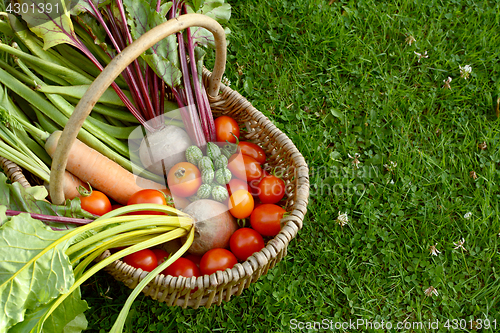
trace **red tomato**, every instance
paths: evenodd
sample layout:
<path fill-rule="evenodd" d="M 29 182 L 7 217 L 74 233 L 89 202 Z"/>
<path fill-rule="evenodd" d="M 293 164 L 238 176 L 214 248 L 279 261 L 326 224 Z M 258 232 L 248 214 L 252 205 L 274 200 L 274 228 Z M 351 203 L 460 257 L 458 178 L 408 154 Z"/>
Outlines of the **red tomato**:
<path fill-rule="evenodd" d="M 254 143 L 246 141 L 240 141 L 238 144 L 238 150 L 243 154 L 249 156 L 253 158 L 260 164 L 264 164 L 266 160 L 266 156 L 264 151 L 261 147 Z"/>
<path fill-rule="evenodd" d="M 260 182 L 258 186 L 259 190 L 258 196 L 262 203 L 274 204 L 280 201 L 284 197 L 285 193 L 285 182 L 281 179 L 273 175 L 270 175 L 263 178 Z"/>
<path fill-rule="evenodd" d="M 253 180 L 248 182 L 249 192 L 256 198 L 258 198 L 260 191 L 259 187 L 260 179 L 256 180 Z"/>
<path fill-rule="evenodd" d="M 101 216 L 111 211 L 112 209 L 110 201 L 105 194 L 99 191 L 91 191 L 90 195 L 80 197 L 81 203 L 81 208 L 90 213 Z"/>
<path fill-rule="evenodd" d="M 185 255 L 185 258 L 188 259 L 194 263 L 199 267 L 200 262 L 201 260 L 201 256 L 193 254 L 192 254 Z"/>
<path fill-rule="evenodd" d="M 229 158 L 227 167 L 235 177 L 248 182 L 254 180 L 260 179 L 262 174 L 262 169 L 259 163 L 253 158 L 249 156 L 240 153 L 236 153 Z"/>
<path fill-rule="evenodd" d="M 240 228 L 233 233 L 230 239 L 230 249 L 233 254 L 241 261 L 246 261 L 249 256 L 256 252 L 260 251 L 265 246 L 263 238 L 258 232 L 253 229 L 249 228 Z"/>
<path fill-rule="evenodd" d="M 250 217 L 250 221 L 252 228 L 259 232 L 263 236 L 276 236 L 281 229 L 280 221 L 283 216 L 286 212 L 284 209 L 274 204 L 263 204 L 254 209 Z"/>
<path fill-rule="evenodd" d="M 201 276 L 200 270 L 196 264 L 190 260 L 186 258 L 181 257 L 169 266 L 162 272 L 165 276 L 169 275 L 179 277 L 177 276 L 191 277 L 195 276 L 196 277 Z"/>
<path fill-rule="evenodd" d="M 229 196 L 231 196 L 233 192 L 234 192 L 241 189 L 246 190 L 248 190 L 248 184 L 240 179 L 234 178 L 230 180 L 230 182 L 226 185 L 227 191 L 228 189 Z"/>
<path fill-rule="evenodd" d="M 239 138 L 240 134 L 240 130 L 237 122 L 232 118 L 228 116 L 220 116 L 214 120 L 215 124 L 216 132 L 216 142 L 226 143 L 226 140 L 231 143 L 236 143 L 236 138 L 240 139 Z"/>
<path fill-rule="evenodd" d="M 175 195 L 182 197 L 188 197 L 195 194 L 202 183 L 201 174 L 198 168 L 194 165 L 188 162 L 180 162 L 172 167 L 169 172 L 167 176 L 167 180 L 170 191 Z"/>
<path fill-rule="evenodd" d="M 149 249 L 144 249 L 126 256 L 123 259 L 124 262 L 131 266 L 136 268 L 140 268 L 144 271 L 150 272 L 155 269 L 158 265 L 158 261 L 153 251 Z"/>
<path fill-rule="evenodd" d="M 166 261 L 169 256 L 169 253 L 164 250 L 157 248 L 150 249 L 155 255 L 157 259 L 157 265 L 159 265 Z"/>
<path fill-rule="evenodd" d="M 254 208 L 254 200 L 251 194 L 246 190 L 237 190 L 231 195 L 229 199 L 228 206 L 230 213 L 236 218 L 242 219 L 250 216 Z"/>
<path fill-rule="evenodd" d="M 125 207 L 123 205 L 119 204 L 112 204 L 111 208 L 113 209 L 111 210 L 119 209 L 117 208 Z"/>
<path fill-rule="evenodd" d="M 237 262 L 237 258 L 229 251 L 225 249 L 220 248 L 216 248 L 206 252 L 201 259 L 200 266 L 200 270 L 203 275 L 209 275 L 219 270 L 224 270 L 228 268 L 232 268 Z"/>
<path fill-rule="evenodd" d="M 137 192 L 132 195 L 129 199 L 127 205 L 150 203 L 164 205 L 168 204 L 167 203 L 164 193 L 158 190 L 152 189 L 145 189 Z M 154 211 L 142 211 L 138 212 L 129 213 L 129 214 L 152 215 L 164 215 L 165 213 L 158 212 Z"/>

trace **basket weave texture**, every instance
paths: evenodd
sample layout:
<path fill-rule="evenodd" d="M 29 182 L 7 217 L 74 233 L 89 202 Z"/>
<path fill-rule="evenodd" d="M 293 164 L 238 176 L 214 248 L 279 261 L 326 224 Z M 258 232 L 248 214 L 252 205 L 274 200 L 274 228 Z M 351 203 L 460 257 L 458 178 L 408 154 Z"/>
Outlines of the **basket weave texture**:
<path fill-rule="evenodd" d="M 225 115 L 232 116 L 244 130 L 240 133 L 243 139 L 259 144 L 266 151 L 268 167 L 279 169 L 286 185 L 285 208 L 289 214 L 282 219 L 282 228 L 279 234 L 267 242 L 265 248 L 249 257 L 245 262 L 236 264 L 233 268 L 215 272 L 211 275 L 190 278 L 159 275 L 142 290 L 145 294 L 170 306 L 177 306 L 197 308 L 201 306 L 209 307 L 215 304 L 219 305 L 224 301 L 229 301 L 232 296 L 237 296 L 279 262 L 287 253 L 288 245 L 302 227 L 307 208 L 309 193 L 309 171 L 305 160 L 292 141 L 246 99 L 237 92 L 221 83 L 219 93 L 216 97 L 208 96 L 214 117 Z M 105 268 L 107 272 L 130 288 L 134 288 L 148 273 L 117 260 Z M 0 157 L 0 164 L 11 181 L 18 181 L 25 187 L 30 186 L 19 167 L 10 161 Z M 209 86 L 211 72 L 204 68 L 203 79 L 206 87 Z M 111 254 L 106 250 L 96 261 L 101 261 Z"/>

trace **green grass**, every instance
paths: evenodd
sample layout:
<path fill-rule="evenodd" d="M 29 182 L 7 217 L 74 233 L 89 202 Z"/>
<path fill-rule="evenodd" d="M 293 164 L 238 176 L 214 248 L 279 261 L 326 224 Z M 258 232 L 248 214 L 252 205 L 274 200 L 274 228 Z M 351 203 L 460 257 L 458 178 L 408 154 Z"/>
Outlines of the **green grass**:
<path fill-rule="evenodd" d="M 500 37 L 498 33 L 500 6 L 499 1 L 438 1 L 430 0 L 396 1 L 254 1 L 231 1 L 233 9 L 226 75 L 232 83 L 231 87 L 241 93 L 290 137 L 305 157 L 310 167 L 311 195 L 304 227 L 290 244 L 288 257 L 242 294 L 222 306 L 196 310 L 171 308 L 142 296 L 135 302 L 127 328 L 128 332 L 260 332 L 319 331 L 294 328 L 300 322 L 340 323 L 364 319 L 372 323 L 425 322 L 424 329 L 404 329 L 397 332 L 436 332 L 471 331 L 471 321 L 496 320 L 496 329 L 476 328 L 478 332 L 500 331 L 499 199 L 500 127 L 495 111 L 500 90 Z M 130 291 L 103 273 L 83 288 L 83 295 L 92 308 L 87 314 L 90 332 L 108 332 Z M 387 332 L 360 326 L 338 331 L 361 332 Z M 471 65 L 472 73 L 468 79 L 461 78 L 459 66 Z M 349 223 L 342 227 L 336 221 L 339 211 L 349 215 Z M 466 320 L 467 330 L 452 329 L 455 320 Z M 428 248 L 435 243 L 441 254 L 432 257 Z M 440 330 L 428 329 L 428 322 L 440 321 Z M 426 296 L 425 289 L 434 286 L 439 295 Z M 452 77 L 451 90 L 442 88 L 447 77 Z M 453 245 L 463 238 L 465 251 Z M 405 40 L 411 35 L 417 41 L 410 46 Z M 359 154 L 358 169 L 352 162 L 355 154 Z M 425 53 L 429 56 L 418 61 L 416 53 Z M 383 166 L 392 162 L 398 164 L 391 170 Z M 488 146 L 484 151 L 477 146 L 483 141 Z M 443 328 L 448 319 L 451 328 Z"/>

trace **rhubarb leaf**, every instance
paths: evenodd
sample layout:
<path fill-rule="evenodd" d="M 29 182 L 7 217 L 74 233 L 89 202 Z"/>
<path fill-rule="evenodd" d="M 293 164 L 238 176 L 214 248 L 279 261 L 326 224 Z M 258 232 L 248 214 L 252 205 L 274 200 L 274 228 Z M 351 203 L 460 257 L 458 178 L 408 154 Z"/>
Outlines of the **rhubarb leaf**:
<path fill-rule="evenodd" d="M 0 304 L 3 311 L 0 311 L 0 331 L 4 332 L 14 325 L 24 320 L 26 311 L 30 309 L 34 309 L 49 302 L 63 293 L 67 292 L 74 282 L 74 276 L 71 264 L 65 252 L 69 245 L 69 241 L 63 242 L 49 250 L 35 261 L 35 257 L 57 240 L 67 233 L 67 231 L 53 231 L 38 220 L 32 218 L 24 213 L 13 217 L 0 227 L 0 263 L 2 270 L 0 277 Z"/>

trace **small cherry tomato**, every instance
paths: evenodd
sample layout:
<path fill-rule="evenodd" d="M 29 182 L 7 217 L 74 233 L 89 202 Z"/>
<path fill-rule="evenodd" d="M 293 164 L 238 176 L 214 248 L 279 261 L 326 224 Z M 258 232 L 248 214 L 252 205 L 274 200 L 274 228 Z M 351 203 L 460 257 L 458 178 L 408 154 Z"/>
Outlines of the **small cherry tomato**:
<path fill-rule="evenodd" d="M 226 185 L 227 191 L 228 189 L 229 196 L 231 196 L 233 192 L 234 192 L 241 189 L 246 190 L 248 190 L 248 184 L 244 181 L 241 180 L 237 178 L 234 178 L 230 180 L 230 182 Z"/>
<path fill-rule="evenodd" d="M 167 203 L 164 193 L 158 190 L 152 189 L 145 189 L 137 192 L 132 195 L 128 200 L 127 205 L 140 204 L 149 203 L 162 205 L 166 205 Z M 139 214 L 140 215 L 164 215 L 165 213 L 154 211 L 140 211 L 136 212 L 128 213 L 131 215 Z"/>
<path fill-rule="evenodd" d="M 186 258 L 181 257 L 174 262 L 169 266 L 162 272 L 165 276 L 169 275 L 179 277 L 177 276 L 191 277 L 195 276 L 196 277 L 201 276 L 200 270 L 196 264 L 190 260 Z"/>
<path fill-rule="evenodd" d="M 226 143 L 226 140 L 231 143 L 236 143 L 236 138 L 240 139 L 239 138 L 240 134 L 240 130 L 237 121 L 232 118 L 228 116 L 220 116 L 214 120 L 216 132 L 216 142 L 221 143 Z"/>
<path fill-rule="evenodd" d="M 201 256 L 193 254 L 189 254 L 185 255 L 185 258 L 190 260 L 194 263 L 199 267 L 200 262 L 201 260 Z"/>
<path fill-rule="evenodd" d="M 175 195 L 182 197 L 188 197 L 195 194 L 202 183 L 201 174 L 198 168 L 194 165 L 188 162 L 180 162 L 172 167 L 169 172 L 167 176 L 167 180 L 170 191 Z"/>
<path fill-rule="evenodd" d="M 254 200 L 251 194 L 246 190 L 237 190 L 231 195 L 229 199 L 228 206 L 230 213 L 236 218 L 242 219 L 250 216 L 254 208 Z"/>
<path fill-rule="evenodd" d="M 107 196 L 103 193 L 99 191 L 91 190 L 89 195 L 84 195 L 80 197 L 81 204 L 81 208 L 90 213 L 101 216 L 111 211 L 112 207 L 111 203 Z"/>
<path fill-rule="evenodd" d="M 169 253 L 164 250 L 157 248 L 150 249 L 155 255 L 157 259 L 157 265 L 159 265 L 166 261 L 169 256 Z"/>
<path fill-rule="evenodd" d="M 123 205 L 119 204 L 112 204 L 111 208 L 113 209 L 111 210 L 119 209 L 117 208 L 125 207 Z"/>
<path fill-rule="evenodd" d="M 238 150 L 243 154 L 249 156 L 253 158 L 260 164 L 264 164 L 266 160 L 266 156 L 264 151 L 261 147 L 254 143 L 246 141 L 240 141 L 238 144 Z"/>
<path fill-rule="evenodd" d="M 252 228 L 259 232 L 263 236 L 276 236 L 280 232 L 281 228 L 280 222 L 283 216 L 286 212 L 284 209 L 274 204 L 263 204 L 255 208 L 252 213 L 250 217 L 250 221 Z"/>
<path fill-rule="evenodd" d="M 240 228 L 233 233 L 230 239 L 230 249 L 233 254 L 241 261 L 246 261 L 249 256 L 256 252 L 260 251 L 265 246 L 263 238 L 258 232 L 253 229 L 249 228 Z"/>
<path fill-rule="evenodd" d="M 144 249 L 128 255 L 123 258 L 123 261 L 129 265 L 136 268 L 140 268 L 144 271 L 150 272 L 155 269 L 158 265 L 158 261 L 153 251 L 149 249 Z"/>
<path fill-rule="evenodd" d="M 262 169 L 259 163 L 253 158 L 249 156 L 240 153 L 236 153 L 229 158 L 227 167 L 235 177 L 248 182 L 253 180 L 257 180 L 261 178 L 262 174 Z"/>
<path fill-rule="evenodd" d="M 203 275 L 209 275 L 219 270 L 224 270 L 228 268 L 232 268 L 238 261 L 234 254 L 228 250 L 220 248 L 216 248 L 208 251 L 202 256 L 200 264 L 200 270 Z"/>
<path fill-rule="evenodd" d="M 285 182 L 281 179 L 273 175 L 268 175 L 270 176 L 263 177 L 258 186 L 259 190 L 258 196 L 262 203 L 273 204 L 278 202 L 284 197 L 285 193 Z"/>

